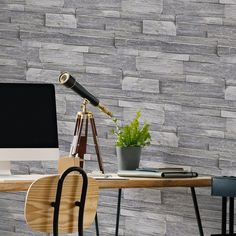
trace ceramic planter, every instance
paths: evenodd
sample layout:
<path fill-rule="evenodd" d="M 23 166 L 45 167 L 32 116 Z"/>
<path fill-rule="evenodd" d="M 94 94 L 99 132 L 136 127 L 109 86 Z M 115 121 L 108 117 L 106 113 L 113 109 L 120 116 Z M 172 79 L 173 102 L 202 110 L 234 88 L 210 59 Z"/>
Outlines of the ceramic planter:
<path fill-rule="evenodd" d="M 138 168 L 139 167 L 141 152 L 142 147 L 116 147 L 116 151 L 118 160 L 118 170 L 134 170 Z"/>

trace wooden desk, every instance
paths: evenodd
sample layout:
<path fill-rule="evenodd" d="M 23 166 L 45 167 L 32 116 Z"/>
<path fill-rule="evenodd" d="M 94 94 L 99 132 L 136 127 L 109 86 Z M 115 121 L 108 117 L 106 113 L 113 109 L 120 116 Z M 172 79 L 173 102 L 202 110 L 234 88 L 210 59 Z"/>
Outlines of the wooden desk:
<path fill-rule="evenodd" d="M 129 178 L 121 178 L 116 179 L 111 177 L 100 179 L 102 178 L 97 178 L 98 183 L 100 188 L 105 188 L 103 189 L 110 188 L 150 188 L 177 187 L 207 187 L 211 186 L 211 177 L 205 176 L 204 177 L 190 178 L 133 178 L 135 177 Z"/>
<path fill-rule="evenodd" d="M 109 174 L 104 177 L 95 177 L 99 184 L 99 188 L 104 189 L 119 189 L 118 196 L 117 210 L 116 229 L 115 235 L 118 236 L 119 224 L 120 209 L 121 199 L 121 188 L 154 188 L 177 187 L 190 187 L 195 211 L 195 212 L 198 225 L 199 231 L 200 236 L 204 236 L 200 215 L 197 200 L 195 191 L 195 187 L 211 187 L 211 177 L 207 176 L 192 178 L 122 178 L 115 175 L 109 175 Z M 0 176 L 0 192 L 19 191 L 27 191 L 32 182 L 37 179 L 46 175 L 29 175 L 31 176 L 23 175 L 19 175 L 17 176 L 12 176 L 6 177 Z"/>
<path fill-rule="evenodd" d="M 158 187 L 156 188 L 171 187 L 207 187 L 211 186 L 211 177 L 207 176 L 200 177 L 194 178 L 122 178 L 117 177 L 113 174 L 111 178 L 110 175 L 105 175 L 109 177 L 102 178 L 98 177 L 96 178 L 99 184 L 99 188 L 103 189 L 114 188 L 118 189 L 125 188 L 151 188 Z M 46 175 L 17 175 L 19 176 L 0 177 L 0 192 L 23 191 L 27 191 L 32 182 L 37 179 Z"/>

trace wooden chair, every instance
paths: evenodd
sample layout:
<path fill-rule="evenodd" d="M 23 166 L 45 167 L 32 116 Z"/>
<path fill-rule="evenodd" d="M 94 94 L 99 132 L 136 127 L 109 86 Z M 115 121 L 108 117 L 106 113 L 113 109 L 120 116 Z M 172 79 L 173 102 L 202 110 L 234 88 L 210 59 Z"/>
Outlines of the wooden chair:
<path fill-rule="evenodd" d="M 221 230 L 221 234 L 213 234 L 210 236 L 236 236 L 236 234 L 234 231 L 234 197 L 236 197 L 236 177 L 229 177 L 225 176 L 223 177 L 213 177 L 212 180 L 212 195 L 214 196 L 218 196 L 222 197 L 222 217 Z M 227 233 L 227 230 L 227 200 L 229 203 L 229 229 Z"/>
<path fill-rule="evenodd" d="M 54 236 L 58 236 L 58 233 L 73 233 L 77 231 L 79 236 L 83 236 L 83 229 L 89 227 L 92 223 L 96 214 L 98 199 L 98 186 L 96 180 L 87 176 L 84 170 L 79 167 L 70 167 L 60 175 L 48 176 L 40 178 L 33 183 L 28 190 L 25 203 L 25 218 L 27 223 L 31 228 L 33 230 L 48 233 L 53 233 Z"/>

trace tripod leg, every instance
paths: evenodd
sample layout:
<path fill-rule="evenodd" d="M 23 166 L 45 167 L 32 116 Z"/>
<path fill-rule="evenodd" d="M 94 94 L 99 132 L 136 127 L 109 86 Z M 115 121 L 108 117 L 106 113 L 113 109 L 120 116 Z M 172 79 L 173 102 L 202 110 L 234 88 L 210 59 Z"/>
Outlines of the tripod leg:
<path fill-rule="evenodd" d="M 70 152 L 70 156 L 74 156 L 75 157 L 78 152 L 78 145 L 80 142 L 81 135 L 82 131 L 83 123 L 83 118 L 82 120 L 80 115 L 77 119 L 75 128 L 74 133 L 74 135 L 72 143 Z"/>
<path fill-rule="evenodd" d="M 78 116 L 76 120 L 76 123 L 74 131 L 74 135 L 76 135 L 78 133 L 78 129 L 80 125 L 81 117 L 82 116 Z"/>
<path fill-rule="evenodd" d="M 85 134 L 83 135 L 80 134 L 80 138 L 79 141 L 77 145 L 77 152 L 80 159 L 80 167 L 83 168 L 84 164 L 84 155 L 86 152 L 87 143 L 88 129 L 88 118 L 86 115 L 85 124 Z"/>
<path fill-rule="evenodd" d="M 94 119 L 93 117 L 88 118 L 90 119 L 91 126 L 95 148 L 97 156 L 99 166 L 100 172 L 101 170 L 103 174 L 104 173 L 104 169 L 102 159 L 101 157 L 99 148 L 98 143 L 97 136 L 97 132 Z M 98 217 L 97 212 L 96 214 L 95 222 L 96 224 L 96 236 L 99 236 L 99 232 Z"/>
<path fill-rule="evenodd" d="M 93 135 L 94 145 L 95 143 L 95 148 L 97 156 L 99 166 L 100 170 L 100 172 L 101 170 L 103 174 L 104 172 L 103 162 L 100 154 L 100 152 L 98 142 L 97 136 L 97 132 L 95 124 L 94 118 L 90 118 L 91 126 Z"/>

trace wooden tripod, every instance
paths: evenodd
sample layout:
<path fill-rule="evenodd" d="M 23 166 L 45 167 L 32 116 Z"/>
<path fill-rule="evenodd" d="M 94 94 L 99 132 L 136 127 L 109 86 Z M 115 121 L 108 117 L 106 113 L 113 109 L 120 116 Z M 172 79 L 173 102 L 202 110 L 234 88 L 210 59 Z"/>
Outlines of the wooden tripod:
<path fill-rule="evenodd" d="M 82 169 L 83 168 L 84 162 L 84 155 L 86 152 L 87 143 L 88 131 L 88 124 L 90 123 L 96 152 L 99 168 L 102 173 L 104 173 L 103 161 L 102 160 L 98 143 L 97 132 L 94 118 L 93 113 L 87 111 L 87 108 L 88 100 L 86 99 L 83 100 L 82 108 L 82 112 L 78 112 L 76 120 L 76 123 L 74 131 L 74 135 L 73 140 L 71 145 L 70 154 L 71 157 L 78 157 L 79 159 L 79 165 Z"/>
<path fill-rule="evenodd" d="M 91 112 L 87 111 L 87 108 L 88 100 L 86 99 L 83 100 L 82 108 L 82 112 L 77 112 L 76 122 L 72 144 L 71 143 L 70 156 L 72 158 L 67 158 L 69 157 L 59 159 L 58 166 L 58 172 L 61 173 L 66 169 L 71 166 L 80 166 L 82 169 L 84 165 L 84 155 L 86 152 L 87 145 L 88 129 L 88 125 L 90 122 L 96 153 L 100 171 L 104 174 L 104 170 L 103 163 L 100 153 L 100 151 L 98 143 L 97 132 L 93 115 Z M 96 235 L 99 236 L 99 233 L 98 218 L 96 213 L 95 219 Z"/>

